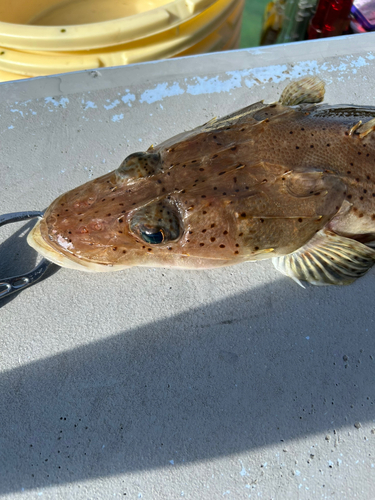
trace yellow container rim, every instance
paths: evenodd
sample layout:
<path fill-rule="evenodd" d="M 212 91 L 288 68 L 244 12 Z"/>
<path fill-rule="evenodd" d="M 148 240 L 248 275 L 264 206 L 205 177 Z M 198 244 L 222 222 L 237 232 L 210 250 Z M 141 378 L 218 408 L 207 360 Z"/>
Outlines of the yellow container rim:
<path fill-rule="evenodd" d="M 42 53 L 20 52 L 0 47 L 0 70 L 27 76 L 37 76 L 105 67 L 116 66 L 155 59 L 159 59 L 167 57 L 172 57 L 198 43 L 220 27 L 224 21 L 234 14 L 236 20 L 241 17 L 244 0 L 217 0 L 214 6 L 206 10 L 195 22 L 189 21 L 181 25 L 178 35 L 170 33 L 157 36 L 153 43 L 140 46 L 133 44 L 128 48 L 126 44 L 112 49 L 106 49 L 83 53 L 64 53 L 58 54 L 50 51 Z"/>
<path fill-rule="evenodd" d="M 52 51 L 83 50 L 89 50 L 97 48 L 113 46 L 142 38 L 179 25 L 199 14 L 205 9 L 218 1 L 216 0 L 175 0 L 160 7 L 138 14 L 109 21 L 79 25 L 57 26 L 38 26 L 0 22 L 0 46 L 19 50 Z"/>

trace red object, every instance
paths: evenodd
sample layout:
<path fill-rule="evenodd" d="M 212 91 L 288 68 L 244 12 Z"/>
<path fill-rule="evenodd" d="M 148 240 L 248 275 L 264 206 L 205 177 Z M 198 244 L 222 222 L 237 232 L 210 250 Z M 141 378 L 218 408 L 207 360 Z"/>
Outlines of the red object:
<path fill-rule="evenodd" d="M 316 12 L 309 24 L 308 33 L 308 39 L 312 39 L 328 37 L 341 35 L 348 27 L 349 23 L 349 14 L 354 0 L 319 0 Z"/>

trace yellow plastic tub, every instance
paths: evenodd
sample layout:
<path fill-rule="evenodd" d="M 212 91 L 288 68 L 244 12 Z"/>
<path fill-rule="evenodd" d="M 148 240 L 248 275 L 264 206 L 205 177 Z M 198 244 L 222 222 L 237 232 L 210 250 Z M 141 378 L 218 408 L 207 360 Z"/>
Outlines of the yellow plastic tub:
<path fill-rule="evenodd" d="M 55 2 L 51 0 L 12 0 L 12 9 L 0 2 L 0 81 L 108 66 L 112 66 L 184 55 L 234 48 L 238 46 L 239 36 L 244 0 L 150 0 L 75 0 Z"/>

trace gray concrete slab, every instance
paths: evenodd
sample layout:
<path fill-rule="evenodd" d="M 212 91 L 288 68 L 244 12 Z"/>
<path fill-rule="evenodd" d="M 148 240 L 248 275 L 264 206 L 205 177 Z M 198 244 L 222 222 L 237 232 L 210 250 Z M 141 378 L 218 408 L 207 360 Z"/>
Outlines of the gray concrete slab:
<path fill-rule="evenodd" d="M 89 274 L 62 269 L 33 287 L 0 302 L 0 494 L 4 498 L 124 498 L 162 499 L 166 498 L 213 499 L 219 498 L 310 499 L 318 498 L 375 499 L 375 344 L 374 271 L 348 288 L 301 288 L 275 271 L 269 261 L 210 271 L 189 271 L 135 268 L 115 274 Z M 319 75 L 327 81 L 327 102 L 336 103 L 375 104 L 375 35 L 353 37 L 239 51 L 0 84 L 1 188 L 0 212 L 43 209 L 60 193 L 117 167 L 126 155 L 255 101 L 275 99 L 289 79 L 310 73 Z M 1 228 L 0 258 L 2 275 L 27 270 L 35 263 L 35 253 L 26 246 L 25 233 L 30 223 Z"/>

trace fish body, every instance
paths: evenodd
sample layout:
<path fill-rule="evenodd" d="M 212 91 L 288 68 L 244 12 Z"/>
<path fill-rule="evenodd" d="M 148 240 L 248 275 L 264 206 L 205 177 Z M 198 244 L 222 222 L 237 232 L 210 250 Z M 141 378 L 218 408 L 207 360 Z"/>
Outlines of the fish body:
<path fill-rule="evenodd" d="M 55 200 L 28 236 L 28 242 L 48 259 L 62 266 L 89 271 L 114 271 L 133 266 L 154 266 L 188 268 L 209 268 L 271 258 L 280 271 L 298 281 L 305 280 L 315 284 L 347 284 L 363 274 L 374 264 L 375 252 L 371 247 L 375 239 L 375 108 L 349 105 L 331 106 L 319 104 L 324 94 L 324 84 L 315 78 L 306 78 L 288 85 L 277 103 L 266 104 L 259 102 L 223 118 L 215 119 L 189 132 L 180 134 L 145 152 L 133 154 L 126 158 L 119 168 L 66 193 Z"/>

